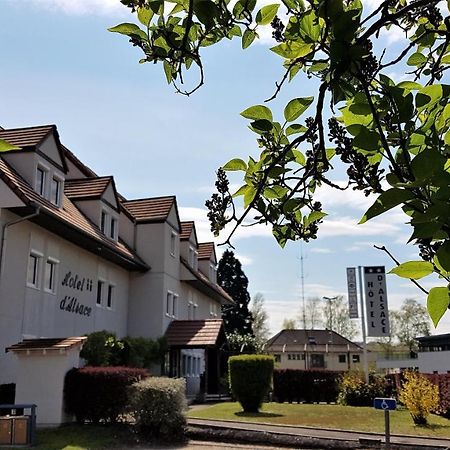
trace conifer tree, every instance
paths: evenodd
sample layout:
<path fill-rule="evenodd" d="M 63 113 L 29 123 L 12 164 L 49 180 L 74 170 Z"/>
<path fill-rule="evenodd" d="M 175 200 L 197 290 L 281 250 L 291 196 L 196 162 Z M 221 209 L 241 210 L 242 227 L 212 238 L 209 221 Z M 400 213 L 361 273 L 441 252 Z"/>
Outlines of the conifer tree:
<path fill-rule="evenodd" d="M 242 335 L 252 335 L 252 316 L 248 308 L 250 300 L 250 296 L 247 289 L 248 285 L 248 279 L 242 269 L 241 263 L 235 256 L 233 251 L 226 250 L 223 254 L 219 262 L 217 276 L 219 285 L 234 299 L 234 305 L 224 305 L 222 308 L 222 315 L 224 322 L 225 330 L 228 335 L 236 332 Z"/>

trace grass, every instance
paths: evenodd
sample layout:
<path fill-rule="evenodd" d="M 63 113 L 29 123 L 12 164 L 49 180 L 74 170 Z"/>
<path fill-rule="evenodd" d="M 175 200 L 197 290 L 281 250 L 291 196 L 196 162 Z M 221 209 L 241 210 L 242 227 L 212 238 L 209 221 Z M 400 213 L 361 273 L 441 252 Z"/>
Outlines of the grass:
<path fill-rule="evenodd" d="M 347 430 L 379 432 L 384 434 L 384 413 L 371 407 L 355 407 L 335 405 L 309 404 L 291 404 L 265 403 L 259 413 L 244 413 L 238 403 L 227 402 L 200 409 L 193 409 L 188 413 L 188 417 L 193 418 L 227 420 L 254 422 L 261 422 L 284 425 L 298 425 L 322 428 L 331 428 Z M 450 420 L 434 415 L 429 416 L 427 426 L 415 426 L 407 410 L 398 410 L 390 412 L 391 433 L 435 437 L 450 438 Z"/>
<path fill-rule="evenodd" d="M 136 444 L 134 437 L 127 427 L 121 426 L 106 426 L 84 425 L 82 426 L 73 424 L 50 429 L 37 429 L 37 446 L 32 448 L 36 450 L 104 450 L 109 449 L 131 447 Z M 9 448 L 13 447 L 2 447 L 2 449 Z"/>

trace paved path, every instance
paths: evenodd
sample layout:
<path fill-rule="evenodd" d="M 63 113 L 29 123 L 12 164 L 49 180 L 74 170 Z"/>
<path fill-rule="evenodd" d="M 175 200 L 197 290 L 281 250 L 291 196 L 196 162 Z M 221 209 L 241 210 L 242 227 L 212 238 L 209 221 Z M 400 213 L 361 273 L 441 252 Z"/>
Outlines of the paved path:
<path fill-rule="evenodd" d="M 225 450 L 229 449 L 246 450 L 299 450 L 298 446 L 294 449 L 294 448 L 283 447 L 254 445 L 255 444 L 250 445 L 234 444 L 217 442 L 203 441 L 190 441 L 186 444 L 172 447 L 151 447 L 147 449 L 141 448 L 137 450 Z M 307 448 L 302 450 L 308 450 Z"/>
<path fill-rule="evenodd" d="M 381 439 L 384 443 L 384 435 L 375 433 L 347 431 L 328 429 L 321 429 L 309 427 L 265 424 L 250 422 L 209 420 L 188 418 L 188 425 L 210 426 L 216 428 L 235 429 L 257 431 L 264 431 L 277 434 L 287 435 L 302 436 L 343 441 L 352 441 L 356 442 L 362 439 L 370 439 L 368 440 Z M 450 439 L 428 438 L 412 436 L 391 435 L 391 443 L 404 444 L 421 447 L 450 448 Z"/>

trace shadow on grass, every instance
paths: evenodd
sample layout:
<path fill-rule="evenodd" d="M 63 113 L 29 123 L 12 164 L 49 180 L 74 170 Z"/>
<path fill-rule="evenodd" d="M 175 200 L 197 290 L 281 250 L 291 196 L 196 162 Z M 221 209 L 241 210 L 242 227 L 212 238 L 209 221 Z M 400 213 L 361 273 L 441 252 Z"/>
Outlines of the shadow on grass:
<path fill-rule="evenodd" d="M 236 412 L 235 415 L 241 417 L 263 418 L 265 418 L 284 417 L 284 415 L 282 414 L 273 413 L 265 412 L 259 412 L 255 413 L 249 412 L 239 411 L 241 412 Z"/>
<path fill-rule="evenodd" d="M 435 424 L 415 425 L 415 429 L 416 428 L 433 431 L 444 430 L 450 430 L 450 422 L 449 420 L 449 425 Z"/>

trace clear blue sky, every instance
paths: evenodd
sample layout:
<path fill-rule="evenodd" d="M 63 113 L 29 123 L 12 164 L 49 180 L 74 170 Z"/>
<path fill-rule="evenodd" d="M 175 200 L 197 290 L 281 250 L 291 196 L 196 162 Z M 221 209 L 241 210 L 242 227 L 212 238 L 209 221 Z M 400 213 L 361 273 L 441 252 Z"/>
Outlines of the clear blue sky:
<path fill-rule="evenodd" d="M 128 198 L 176 194 L 182 220 L 196 220 L 198 233 L 202 241 L 212 240 L 203 204 L 212 192 L 217 168 L 233 157 L 246 158 L 257 151 L 253 135 L 246 128 L 247 122 L 238 113 L 250 105 L 261 103 L 273 93 L 274 83 L 282 73 L 280 58 L 268 51 L 268 38 L 242 52 L 238 40 L 205 49 L 206 86 L 189 98 L 174 93 L 173 88 L 167 85 L 160 66 L 138 64 L 140 53 L 128 43 L 126 38 L 106 31 L 108 27 L 133 19 L 117 0 L 0 0 L 0 53 L 2 57 L 0 76 L 0 125 L 7 128 L 53 123 L 57 125 L 61 139 L 80 159 L 101 175 L 114 175 L 118 190 Z M 410 233 L 402 213 L 397 211 L 363 226 L 355 225 L 371 201 L 354 192 L 333 192 L 326 190 L 319 194 L 329 213 L 316 241 L 303 245 L 305 297 L 346 294 L 345 267 L 363 265 L 385 265 L 388 270 L 394 266 L 385 254 L 373 248 L 373 244 L 384 244 L 400 261 L 415 259 L 415 246 L 404 246 Z M 250 281 L 250 294 L 260 292 L 264 294 L 272 332 L 279 331 L 283 318 L 296 317 L 301 307 L 300 243 L 291 243 L 282 251 L 275 242 L 268 228 L 246 228 L 235 239 L 236 252 Z M 387 280 L 390 307 L 397 309 L 404 298 L 414 297 L 425 303 L 424 295 L 410 283 L 390 275 Z M 271 107 L 279 115 L 290 96 L 314 95 L 315 85 L 299 76 Z M 446 314 L 436 332 L 450 332 L 450 314 Z M 389 34 L 383 41 L 386 46 L 395 48 L 397 36 Z M 345 174 L 338 169 L 335 179 L 342 180 Z"/>

